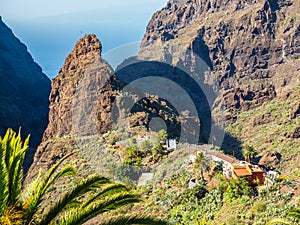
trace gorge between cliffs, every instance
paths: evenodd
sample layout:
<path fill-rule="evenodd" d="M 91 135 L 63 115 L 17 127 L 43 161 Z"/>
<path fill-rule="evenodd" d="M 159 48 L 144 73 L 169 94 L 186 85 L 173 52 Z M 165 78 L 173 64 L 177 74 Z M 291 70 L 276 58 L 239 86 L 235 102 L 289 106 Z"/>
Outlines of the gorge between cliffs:
<path fill-rule="evenodd" d="M 20 132 L 23 138 L 31 134 L 28 151 L 24 163 L 24 185 L 30 184 L 38 176 L 45 173 L 67 156 L 66 164 L 77 167 L 79 178 L 67 178 L 52 186 L 47 198 L 42 201 L 46 206 L 60 198 L 64 190 L 71 190 L 81 179 L 97 172 L 114 182 L 120 182 L 138 189 L 145 204 L 137 203 L 119 212 L 122 216 L 130 212 L 154 215 L 158 219 L 173 224 L 269 224 L 274 219 L 282 218 L 290 224 L 297 224 L 300 220 L 289 215 L 300 208 L 300 0 L 169 0 L 162 9 L 154 13 L 147 26 L 137 54 L 125 59 L 115 69 L 104 59 L 101 40 L 94 34 L 85 34 L 77 42 L 52 81 L 43 72 L 39 65 L 33 60 L 26 47 L 0 19 L 0 134 L 2 138 L 9 127 Z M 98 215 L 84 224 L 102 224 L 106 216 Z M 123 52 L 114 51 L 117 58 Z"/>

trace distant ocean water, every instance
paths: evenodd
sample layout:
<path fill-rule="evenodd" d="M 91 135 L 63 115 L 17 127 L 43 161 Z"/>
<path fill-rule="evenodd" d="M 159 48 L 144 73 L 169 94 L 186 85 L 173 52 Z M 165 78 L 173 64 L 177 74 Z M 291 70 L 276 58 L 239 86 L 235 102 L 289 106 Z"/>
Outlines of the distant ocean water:
<path fill-rule="evenodd" d="M 165 1 L 161 0 L 156 3 L 151 3 L 151 7 L 146 7 L 141 4 L 129 10 L 121 7 L 103 11 L 97 9 L 90 11 L 66 14 L 55 16 L 42 17 L 34 20 L 16 20 L 3 18 L 4 22 L 11 28 L 16 36 L 27 46 L 29 51 L 34 59 L 42 68 L 44 73 L 50 78 L 55 77 L 63 64 L 67 54 L 71 52 L 77 40 L 89 33 L 95 33 L 101 42 L 103 47 L 103 54 L 119 46 L 137 41 L 141 41 L 145 32 L 147 24 L 155 10 L 159 9 Z M 113 60 L 115 64 L 117 61 Z"/>
<path fill-rule="evenodd" d="M 81 31 L 74 27 L 68 27 L 63 31 L 59 29 L 55 28 L 46 29 L 46 27 L 33 26 L 25 29 L 25 27 L 16 23 L 14 31 L 15 35 L 25 44 L 36 62 L 42 67 L 44 73 L 50 78 L 55 77 L 63 64 L 66 57 L 72 50 L 77 40 L 88 33 L 95 33 L 102 43 L 103 49 L 103 55 L 116 47 L 132 42 L 141 40 L 144 32 L 140 29 L 133 27 L 114 29 L 92 28 L 87 31 Z"/>

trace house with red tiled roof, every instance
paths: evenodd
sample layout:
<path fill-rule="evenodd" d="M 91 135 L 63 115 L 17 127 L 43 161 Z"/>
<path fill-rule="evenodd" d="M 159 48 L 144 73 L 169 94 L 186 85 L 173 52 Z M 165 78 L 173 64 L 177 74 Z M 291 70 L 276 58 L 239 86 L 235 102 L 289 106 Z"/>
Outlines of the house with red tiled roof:
<path fill-rule="evenodd" d="M 217 151 L 211 150 L 203 151 L 205 150 L 200 150 L 190 155 L 190 162 L 195 163 L 196 159 L 200 152 L 203 152 L 205 156 L 209 157 L 211 160 L 218 164 L 221 164 L 224 175 L 229 179 L 237 179 L 241 177 L 245 177 L 248 181 L 250 185 L 261 184 L 265 183 L 264 182 L 264 172 L 259 166 L 250 164 L 250 163 L 244 161 L 240 161 L 234 157 L 229 155 L 227 155 Z"/>
<path fill-rule="evenodd" d="M 241 177 L 245 177 L 248 181 L 250 185 L 261 184 L 265 183 L 264 182 L 264 172 L 259 166 L 255 165 L 242 161 L 240 163 L 232 164 L 232 177 L 235 179 L 237 179 Z"/>

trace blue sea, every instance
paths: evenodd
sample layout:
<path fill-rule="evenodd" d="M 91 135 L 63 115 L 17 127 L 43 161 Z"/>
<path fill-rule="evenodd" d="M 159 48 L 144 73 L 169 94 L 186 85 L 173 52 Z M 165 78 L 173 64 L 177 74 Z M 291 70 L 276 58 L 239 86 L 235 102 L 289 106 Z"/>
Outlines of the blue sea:
<path fill-rule="evenodd" d="M 13 31 L 16 36 L 27 46 L 29 51 L 34 59 L 42 68 L 44 73 L 50 78 L 55 77 L 63 64 L 67 54 L 71 52 L 77 40 L 89 33 L 95 33 L 101 42 L 103 47 L 103 54 L 107 53 L 115 67 L 118 62 L 122 61 L 121 57 L 125 58 L 138 52 L 138 44 L 131 45 L 129 53 L 126 55 L 126 48 L 117 60 L 111 58 L 110 50 L 129 43 L 141 41 L 146 30 L 146 27 L 154 12 L 162 7 L 162 1 L 155 7 L 149 8 L 140 6 L 138 10 L 129 11 L 121 8 L 112 10 L 101 11 L 97 10 L 65 14 L 54 16 L 49 16 L 32 19 L 18 19 L 3 16 L 3 20 Z"/>

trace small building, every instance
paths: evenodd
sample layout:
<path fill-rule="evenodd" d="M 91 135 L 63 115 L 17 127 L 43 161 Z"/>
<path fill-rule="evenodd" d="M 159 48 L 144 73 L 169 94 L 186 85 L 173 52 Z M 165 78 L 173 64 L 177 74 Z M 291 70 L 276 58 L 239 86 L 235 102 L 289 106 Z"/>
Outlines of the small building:
<path fill-rule="evenodd" d="M 167 148 L 170 148 L 176 150 L 176 139 L 167 139 L 166 142 Z"/>
<path fill-rule="evenodd" d="M 267 186 L 272 186 L 274 183 L 276 179 L 277 178 L 279 177 L 279 173 L 275 171 L 268 171 L 265 175 L 264 180 L 264 184 Z"/>
<path fill-rule="evenodd" d="M 218 164 L 222 164 L 222 168 L 223 172 L 226 176 L 228 178 L 232 178 L 232 165 L 239 162 L 239 160 L 231 156 L 223 154 L 223 153 L 217 151 L 211 150 L 209 151 L 205 151 L 205 155 L 208 157 L 209 157 L 215 162 Z"/>
<path fill-rule="evenodd" d="M 279 173 L 275 171 L 268 171 L 267 174 L 268 177 L 274 182 L 276 178 L 280 177 L 279 176 Z"/>
<path fill-rule="evenodd" d="M 240 177 L 246 177 L 249 183 L 249 185 L 253 185 L 260 184 L 260 185 L 264 184 L 264 172 L 259 166 L 250 164 L 246 162 L 242 161 L 240 163 L 232 165 L 232 176 L 234 179 L 238 179 Z"/>
<path fill-rule="evenodd" d="M 189 181 L 189 186 L 188 184 L 189 188 L 190 189 L 191 189 L 195 187 L 196 185 L 196 180 L 197 179 L 193 178 Z"/>

